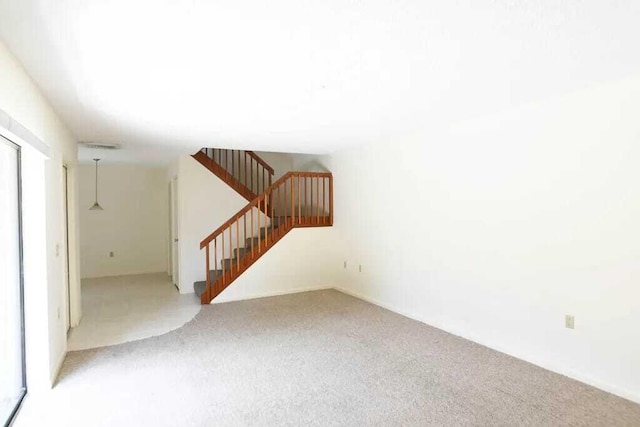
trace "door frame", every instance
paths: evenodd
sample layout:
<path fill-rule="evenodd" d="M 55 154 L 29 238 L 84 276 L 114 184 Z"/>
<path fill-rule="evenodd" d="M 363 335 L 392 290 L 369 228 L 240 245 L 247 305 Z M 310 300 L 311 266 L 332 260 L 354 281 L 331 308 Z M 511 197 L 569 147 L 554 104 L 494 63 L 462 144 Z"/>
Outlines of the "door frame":
<path fill-rule="evenodd" d="M 17 196 L 18 240 L 19 286 L 20 324 L 21 331 L 20 336 L 22 379 L 22 391 L 18 400 L 14 408 L 9 414 L 8 423 L 10 425 L 14 421 L 27 393 L 26 356 L 26 341 L 25 318 L 24 272 L 23 243 L 22 193 L 22 165 L 21 146 L 15 143 L 3 135 L 0 135 L 0 143 L 5 143 L 11 148 L 16 149 Z"/>
<path fill-rule="evenodd" d="M 172 187 L 171 180 L 167 182 L 167 195 L 168 211 L 167 234 L 167 263 L 167 273 L 170 278 L 174 277 L 173 276 L 173 236 L 172 223 L 173 219 L 172 214 Z"/>
<path fill-rule="evenodd" d="M 67 306 L 65 312 L 65 325 L 67 334 L 70 332 L 72 320 L 72 304 L 71 275 L 69 225 L 69 170 L 67 165 L 65 162 L 62 167 L 63 177 L 63 185 L 64 229 L 65 249 L 64 253 L 65 257 L 64 270 L 65 300 Z"/>
<path fill-rule="evenodd" d="M 170 180 L 170 219 L 171 223 L 170 230 L 170 236 L 171 252 L 170 256 L 171 262 L 171 276 L 172 282 L 180 292 L 180 271 L 179 255 L 180 251 L 179 244 L 179 235 L 178 202 L 179 198 L 178 187 L 178 177 L 176 176 Z"/>

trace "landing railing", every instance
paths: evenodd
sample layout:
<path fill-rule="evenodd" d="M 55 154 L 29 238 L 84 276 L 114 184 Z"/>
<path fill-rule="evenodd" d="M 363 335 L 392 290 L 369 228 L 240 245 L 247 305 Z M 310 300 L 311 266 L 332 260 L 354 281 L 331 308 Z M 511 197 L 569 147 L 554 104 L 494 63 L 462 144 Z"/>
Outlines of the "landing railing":
<path fill-rule="evenodd" d="M 205 154 L 207 158 L 216 164 L 226 172 L 228 176 L 248 189 L 254 196 L 262 193 L 265 189 L 271 185 L 274 174 L 274 169 L 253 151 L 243 150 L 234 150 L 210 148 L 203 148 L 199 151 Z"/>

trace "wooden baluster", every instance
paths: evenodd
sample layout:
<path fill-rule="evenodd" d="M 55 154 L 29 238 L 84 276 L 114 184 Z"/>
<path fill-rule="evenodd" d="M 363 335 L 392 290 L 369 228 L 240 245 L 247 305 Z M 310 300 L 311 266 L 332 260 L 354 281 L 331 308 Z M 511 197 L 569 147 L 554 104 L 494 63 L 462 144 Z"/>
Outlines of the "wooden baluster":
<path fill-rule="evenodd" d="M 266 216 L 269 211 L 269 207 L 273 212 L 273 205 L 270 192 L 268 193 L 265 192 L 265 204 L 268 199 L 268 204 L 265 205 L 265 214 Z M 268 243 L 268 236 L 269 226 L 267 225 L 267 221 L 265 218 L 265 248 L 267 247 Z M 271 226 L 273 223 L 273 214 L 272 212 L 271 219 Z"/>
<path fill-rule="evenodd" d="M 254 244 L 254 217 L 253 215 L 254 209 L 252 206 L 251 211 L 251 250 L 252 256 L 253 258 Z"/>
<path fill-rule="evenodd" d="M 205 295 L 206 293 L 208 299 L 210 300 L 209 296 L 210 294 L 210 285 L 211 287 L 210 278 L 210 272 L 209 274 L 210 268 L 210 244 L 206 244 L 206 280 Z"/>
<path fill-rule="evenodd" d="M 215 272 L 214 281 L 214 285 L 217 283 L 219 278 L 217 272 L 218 268 L 217 259 L 217 238 L 218 237 L 214 238 L 214 268 Z M 217 285 L 215 288 L 215 292 L 217 293 Z"/>
<path fill-rule="evenodd" d="M 305 185 L 304 188 L 304 200 L 305 206 L 304 208 L 305 224 L 308 216 L 309 209 L 307 205 L 308 201 L 307 191 L 308 183 L 307 177 L 305 175 L 304 180 Z"/>
<path fill-rule="evenodd" d="M 240 269 L 239 256 L 239 248 L 240 250 L 239 241 L 240 231 L 239 222 L 239 218 L 236 222 L 236 231 L 237 235 L 236 238 L 236 242 L 237 246 L 235 247 L 237 248 L 236 257 L 237 271 L 238 273 Z"/>
<path fill-rule="evenodd" d="M 317 199 L 318 195 L 314 193 L 315 188 L 314 187 L 315 177 L 312 175 L 310 178 L 310 186 L 311 200 L 310 209 L 311 223 L 313 224 L 315 220 L 315 206 L 317 202 Z"/>
<path fill-rule="evenodd" d="M 231 174 L 233 178 L 235 175 L 235 158 L 234 154 L 235 150 L 231 150 L 231 163 L 232 161 L 231 168 Z"/>
<path fill-rule="evenodd" d="M 222 250 L 221 264 L 222 276 L 222 282 L 224 285 L 225 281 L 225 261 L 224 263 L 225 255 L 225 248 L 224 229 L 221 234 L 222 234 L 221 240 Z"/>
<path fill-rule="evenodd" d="M 328 225 L 333 225 L 333 180 L 331 175 L 329 178 L 329 208 L 330 214 L 329 213 L 330 220 L 329 218 L 330 224 Z"/>
<path fill-rule="evenodd" d="M 298 224 L 302 223 L 301 222 L 301 192 L 300 181 L 300 177 L 298 174 L 297 179 L 297 192 L 298 212 Z"/>
<path fill-rule="evenodd" d="M 322 182 L 322 205 L 323 221 L 324 224 L 325 220 L 325 212 L 326 214 L 325 206 L 326 196 L 325 183 L 326 179 L 323 175 Z"/>
<path fill-rule="evenodd" d="M 295 198 L 294 196 L 296 189 L 293 179 L 293 175 L 291 175 L 291 225 L 295 224 L 296 222 L 296 213 Z"/>
<path fill-rule="evenodd" d="M 318 177 L 316 177 L 316 181 L 317 201 L 317 216 L 316 223 L 319 224 L 320 222 L 320 205 L 319 201 L 320 193 L 320 178 Z"/>
<path fill-rule="evenodd" d="M 262 211 L 260 208 L 260 204 L 262 200 L 263 199 L 259 199 L 258 202 L 258 214 L 257 212 L 258 218 L 258 227 L 257 231 L 258 237 L 258 253 L 262 252 L 261 251 L 261 244 L 260 246 L 261 240 L 261 216 Z"/>
<path fill-rule="evenodd" d="M 243 241 L 246 245 L 247 231 L 247 224 L 246 226 L 247 218 L 247 214 L 246 212 L 243 216 Z M 245 253 L 246 255 L 246 250 Z"/>
<path fill-rule="evenodd" d="M 244 182 L 243 182 L 245 186 L 249 187 L 247 184 L 247 155 L 246 151 L 243 151 L 244 157 Z"/>

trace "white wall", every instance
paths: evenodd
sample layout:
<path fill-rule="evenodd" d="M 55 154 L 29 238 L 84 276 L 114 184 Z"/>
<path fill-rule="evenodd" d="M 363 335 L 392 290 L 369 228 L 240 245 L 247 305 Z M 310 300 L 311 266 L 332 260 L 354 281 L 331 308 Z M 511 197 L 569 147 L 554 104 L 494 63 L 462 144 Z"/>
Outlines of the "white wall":
<path fill-rule="evenodd" d="M 77 156 L 75 139 L 10 52 L 0 42 L 0 108 L 49 146 L 50 157 L 46 158 L 27 144 L 23 144 L 22 174 L 23 182 L 24 258 L 28 381 L 31 392 L 50 385 L 66 353 L 66 329 L 64 323 L 64 314 L 67 309 L 66 287 L 64 278 L 65 250 L 62 166 L 68 164 L 70 176 L 69 187 L 70 211 L 70 275 L 72 296 L 72 325 L 77 324 L 80 318 L 79 267 L 77 251 L 79 240 L 76 224 L 77 212 L 77 189 L 75 176 Z M 21 145 L 18 139 L 13 140 Z"/>
<path fill-rule="evenodd" d="M 463 124 L 447 130 L 341 152 L 323 160 L 335 174 L 335 227 L 344 240 L 349 267 L 342 284 L 345 290 L 464 337 L 640 402 L 640 286 L 640 166 L 640 80 L 630 80 Z M 564 329 L 564 314 L 574 314 L 576 330 Z"/>
<path fill-rule="evenodd" d="M 285 174 L 293 169 L 293 162 L 292 155 L 287 153 L 263 152 L 257 152 L 255 153 L 274 169 L 274 173 L 273 182 L 274 182 Z"/>
<path fill-rule="evenodd" d="M 236 300 L 330 288 L 334 287 L 339 282 L 341 271 L 340 258 L 335 250 L 334 230 L 330 227 L 321 228 L 303 228 L 293 229 L 237 279 L 215 299 L 214 304 Z"/>
<path fill-rule="evenodd" d="M 168 216 L 168 193 L 165 177 L 166 173 L 164 168 L 135 165 L 113 165 L 100 162 L 98 171 L 99 179 L 98 195 L 100 204 L 105 210 L 89 210 L 95 200 L 95 165 L 80 165 L 79 170 L 80 223 L 81 273 L 82 278 L 87 278 L 166 271 L 167 266 Z M 111 251 L 115 256 L 109 257 Z"/>

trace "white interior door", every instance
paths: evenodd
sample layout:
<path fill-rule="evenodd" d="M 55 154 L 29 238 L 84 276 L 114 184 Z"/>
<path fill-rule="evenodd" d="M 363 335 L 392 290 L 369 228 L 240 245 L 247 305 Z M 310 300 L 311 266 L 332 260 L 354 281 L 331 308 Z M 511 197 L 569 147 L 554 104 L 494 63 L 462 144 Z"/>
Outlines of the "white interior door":
<path fill-rule="evenodd" d="M 180 288 L 179 279 L 179 261 L 178 216 L 178 182 L 176 177 L 171 182 L 171 207 L 170 211 L 171 219 L 171 242 L 172 246 L 171 255 L 171 263 L 172 261 L 171 272 L 172 280 L 174 285 Z"/>

